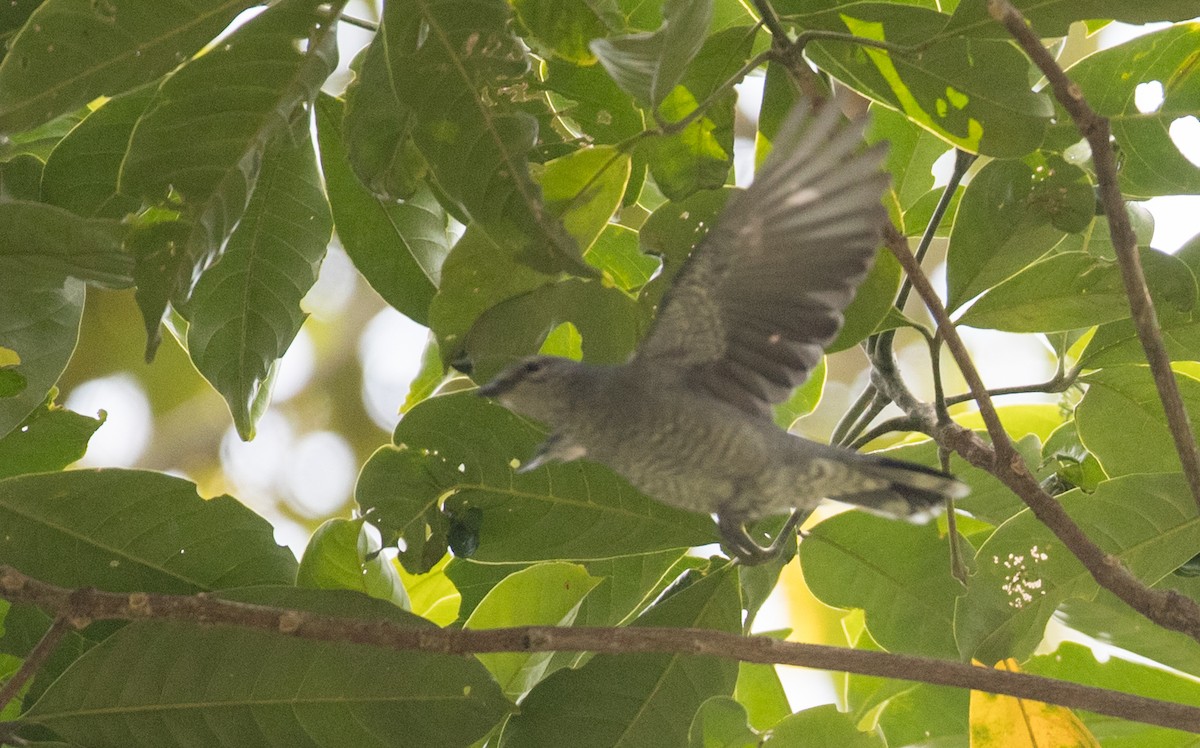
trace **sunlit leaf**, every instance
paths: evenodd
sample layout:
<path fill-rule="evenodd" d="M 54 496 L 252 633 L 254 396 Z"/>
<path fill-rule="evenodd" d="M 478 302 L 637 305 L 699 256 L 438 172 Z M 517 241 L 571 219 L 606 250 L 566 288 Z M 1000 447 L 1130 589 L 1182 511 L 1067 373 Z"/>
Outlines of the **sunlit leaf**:
<path fill-rule="evenodd" d="M 34 410 L 19 427 L 0 439 L 0 478 L 31 473 L 61 470 L 84 455 L 90 437 L 103 424 L 104 414 L 94 418 L 67 410 L 49 401 Z"/>
<path fill-rule="evenodd" d="M 388 602 L 403 610 L 412 610 L 412 605 L 404 586 L 392 561 L 381 553 L 378 541 L 366 528 L 363 518 L 350 520 L 335 518 L 326 521 L 314 532 L 306 547 L 296 574 L 296 585 L 303 588 L 352 590 Z"/>

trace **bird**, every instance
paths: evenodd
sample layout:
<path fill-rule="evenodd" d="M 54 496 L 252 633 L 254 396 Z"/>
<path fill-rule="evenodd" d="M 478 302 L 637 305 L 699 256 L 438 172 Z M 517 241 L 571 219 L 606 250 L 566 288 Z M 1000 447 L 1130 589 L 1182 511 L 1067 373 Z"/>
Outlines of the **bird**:
<path fill-rule="evenodd" d="M 882 169 L 887 143 L 864 146 L 865 117 L 847 120 L 834 105 L 814 109 L 802 101 L 788 114 L 751 186 L 730 198 L 716 223 L 691 251 L 659 305 L 654 321 L 627 363 L 601 366 L 548 355 L 527 356 L 506 368 L 477 392 L 550 429 L 548 439 L 518 471 L 534 470 L 551 462 L 584 459 L 605 464 L 648 497 L 669 505 L 713 515 L 726 549 L 743 564 L 758 564 L 777 557 L 799 522 L 823 499 L 834 499 L 897 518 L 925 518 L 950 499 L 965 497 L 967 486 L 948 474 L 919 465 L 820 443 L 789 433 L 775 424 L 771 409 L 805 381 L 843 325 L 844 312 L 873 263 L 887 215 L 882 203 L 890 179 Z M 762 518 L 792 513 L 776 541 L 764 547 L 751 538 L 745 526 Z"/>

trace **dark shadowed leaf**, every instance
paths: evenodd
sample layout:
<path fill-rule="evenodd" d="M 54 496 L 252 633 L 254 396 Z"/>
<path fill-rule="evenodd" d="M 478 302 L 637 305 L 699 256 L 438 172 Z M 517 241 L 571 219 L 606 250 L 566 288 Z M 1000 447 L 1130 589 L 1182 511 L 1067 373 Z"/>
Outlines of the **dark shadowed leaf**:
<path fill-rule="evenodd" d="M 384 650 L 351 644 L 309 641 L 259 631 L 169 623 L 140 622 L 126 626 L 84 655 L 39 701 L 27 716 L 73 740 L 93 746 L 163 746 L 165 735 L 183 735 L 210 746 L 232 741 L 242 744 L 345 748 L 393 743 L 398 735 L 419 746 L 464 746 L 483 736 L 512 707 L 477 660 L 458 656 Z M 326 614 L 388 620 L 401 626 L 426 627 L 431 623 L 382 602 L 350 592 L 267 587 L 230 594 L 240 601 L 307 609 Z"/>
<path fill-rule="evenodd" d="M 124 229 L 114 221 L 84 219 L 64 209 L 43 203 L 24 201 L 0 202 L 0 272 L 21 278 L 22 285 L 59 287 L 68 276 L 117 289 L 132 284 L 133 259 L 120 246 Z"/>
<path fill-rule="evenodd" d="M 45 287 L 32 286 L 19 273 L 4 269 L 6 262 L 0 258 L 0 346 L 16 352 L 22 362 L 14 369 L 25 381 L 24 387 L 12 397 L 0 398 L 0 436 L 7 434 L 21 423 L 36 408 L 44 402 L 46 396 L 65 368 L 77 343 L 85 293 L 84 283 L 71 279 L 57 286 Z"/>
<path fill-rule="evenodd" d="M 268 405 L 274 372 L 307 316 L 299 304 L 315 281 L 329 241 L 332 224 L 327 203 L 323 194 L 311 142 L 306 135 L 300 142 L 294 144 L 282 139 L 272 142 L 264 153 L 260 175 L 243 217 L 231 235 L 219 261 L 202 276 L 189 301 L 179 309 L 188 320 L 187 347 L 194 364 L 227 402 L 239 434 L 245 441 L 253 438 L 256 421 Z"/>
<path fill-rule="evenodd" d="M 1016 0 L 1012 3 L 1026 18 L 1038 34 L 1048 37 L 1066 35 L 1071 22 L 1094 19 L 1111 19 L 1132 24 L 1142 24 L 1160 21 L 1178 21 L 1194 18 L 1198 9 L 1188 0 L 1144 0 L 1135 4 L 1119 0 Z M 984 4 L 973 2 L 960 2 L 944 33 L 1007 39 L 1009 34 L 1002 25 L 993 20 Z"/>
<path fill-rule="evenodd" d="M 746 708 L 732 698 L 725 696 L 713 696 L 701 704 L 689 728 L 687 745 L 691 748 L 758 748 L 760 735 L 749 726 Z"/>
<path fill-rule="evenodd" d="M 264 150 L 272 139 L 307 133 L 311 99 L 337 63 L 335 26 L 315 0 L 283 0 L 249 21 L 211 51 L 186 65 L 164 81 L 135 127 L 121 169 L 118 191 L 181 209 L 188 220 L 188 237 L 176 248 L 177 264 L 157 273 L 158 265 L 151 262 L 144 272 L 157 277 L 168 298 L 176 302 L 187 300 L 201 273 L 218 259 L 226 240 L 245 210 L 261 168 Z M 161 309 L 142 307 L 148 318 Z"/>
<path fill-rule="evenodd" d="M 1114 263 L 1097 259 L 1088 253 L 1066 252 L 1039 260 L 989 291 L 963 314 L 959 321 L 964 325 L 1018 332 L 1049 332 L 1078 329 L 1129 317 L 1129 305 L 1119 267 Z M 1170 305 L 1176 311 L 1188 311 L 1194 307 L 1197 294 L 1196 280 L 1188 267 L 1179 259 L 1156 250 L 1146 250 L 1141 253 L 1141 260 L 1152 295 L 1160 305 Z"/>
<path fill-rule="evenodd" d="M 159 77 L 186 60 L 227 26 L 238 13 L 256 3 L 246 0 L 206 0 L 164 3 L 160 0 L 48 0 L 39 6 L 19 34 L 9 42 L 9 51 L 0 66 L 0 133 L 23 131 L 83 105 L 102 95 L 114 95 Z"/>
<path fill-rule="evenodd" d="M 341 137 L 342 104 L 332 97 L 320 96 L 317 105 L 317 119 L 322 171 L 338 237 L 355 266 L 372 287 L 395 309 L 421 324 L 428 324 L 429 306 L 440 282 L 442 266 L 451 246 L 447 214 L 427 188 L 420 188 L 411 199 L 398 203 L 389 203 L 378 198 L 365 189 L 352 172 Z"/>
<path fill-rule="evenodd" d="M 529 61 L 521 41 L 510 31 L 510 8 L 501 0 L 457 0 L 433 4 L 404 0 L 386 3 L 380 35 L 387 53 L 390 88 L 396 100 L 412 108 L 411 138 L 428 164 L 439 191 L 507 253 L 531 267 L 552 273 L 564 270 L 587 276 L 596 272 L 582 261 L 580 249 L 543 206 L 541 191 L 529 176 L 529 154 L 539 138 L 537 121 L 519 107 L 530 82 Z"/>
<path fill-rule="evenodd" d="M 586 0 L 515 0 L 512 4 L 519 20 L 536 48 L 550 52 L 577 65 L 593 65 L 597 60 L 588 45 L 592 40 L 623 29 L 624 20 L 616 2 L 593 2 Z"/>
<path fill-rule="evenodd" d="M 148 86 L 110 100 L 90 115 L 64 138 L 50 154 L 42 180 L 42 196 L 45 201 L 86 217 L 119 219 L 140 207 L 140 201 L 128 195 L 120 194 L 117 187 L 120 169 L 135 124 L 154 96 L 154 87 Z"/>
<path fill-rule="evenodd" d="M 1035 192 L 1032 169 L 1022 161 L 992 161 L 976 174 L 964 192 L 955 217 L 947 256 L 948 308 L 955 309 L 980 293 L 1011 276 L 1047 252 L 1063 237 L 1063 233 L 1052 225 L 1047 214 L 1032 207 L 1032 198 Z"/>
<path fill-rule="evenodd" d="M 35 570 L 43 580 L 70 587 L 91 586 L 114 591 L 147 591 L 187 593 L 255 584 L 291 584 L 297 566 L 291 552 L 275 544 L 270 524 L 229 496 L 202 500 L 191 482 L 159 473 L 103 468 L 22 476 L 0 481 L 0 522 L 7 530 L 0 543 L 0 561 L 23 570 Z"/>
<path fill-rule="evenodd" d="M 47 402 L 35 409 L 19 427 L 0 439 L 0 479 L 23 474 L 61 470 L 84 455 L 90 436 L 103 424 L 104 414 L 97 418 L 89 417 Z"/>

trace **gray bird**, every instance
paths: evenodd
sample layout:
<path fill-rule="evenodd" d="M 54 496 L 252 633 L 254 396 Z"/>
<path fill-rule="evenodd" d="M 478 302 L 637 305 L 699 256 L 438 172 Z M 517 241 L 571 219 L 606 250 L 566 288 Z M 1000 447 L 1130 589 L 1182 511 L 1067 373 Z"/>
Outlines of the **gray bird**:
<path fill-rule="evenodd" d="M 532 356 L 512 365 L 478 391 L 514 411 L 549 426 L 552 434 L 522 471 L 551 462 L 584 458 L 607 465 L 646 495 L 673 506 L 716 515 L 726 547 L 747 564 L 774 558 L 801 519 L 823 498 L 838 499 L 890 516 L 912 517 L 967 493 L 967 486 L 948 475 L 924 467 L 818 443 L 786 433 L 772 421 L 772 408 L 805 380 L 843 324 L 843 313 L 874 260 L 886 214 L 880 202 L 889 181 L 880 168 L 886 145 L 862 148 L 863 120 L 848 122 L 829 104 L 814 116 L 801 104 L 791 114 L 774 141 L 774 149 L 749 188 L 732 198 L 715 226 L 692 252 L 661 304 L 655 322 L 629 362 L 615 366 L 597 366 L 551 356 Z M 745 523 L 796 510 L 777 540 L 765 549 L 748 536 Z"/>

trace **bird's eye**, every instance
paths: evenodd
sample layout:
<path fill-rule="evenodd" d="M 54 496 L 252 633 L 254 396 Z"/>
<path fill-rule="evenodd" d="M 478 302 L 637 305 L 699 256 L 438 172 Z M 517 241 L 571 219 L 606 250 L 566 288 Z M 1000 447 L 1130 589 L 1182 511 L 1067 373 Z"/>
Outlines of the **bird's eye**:
<path fill-rule="evenodd" d="M 543 369 L 543 362 L 536 360 L 526 361 L 523 367 L 526 374 L 535 374 L 539 372 Z"/>

